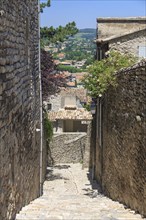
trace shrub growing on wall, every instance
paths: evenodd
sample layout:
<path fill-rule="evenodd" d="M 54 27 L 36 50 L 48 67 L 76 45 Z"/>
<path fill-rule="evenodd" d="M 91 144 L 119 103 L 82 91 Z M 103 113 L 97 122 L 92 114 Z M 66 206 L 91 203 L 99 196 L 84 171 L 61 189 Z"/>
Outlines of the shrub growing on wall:
<path fill-rule="evenodd" d="M 103 94 L 107 90 L 109 86 L 115 86 L 117 85 L 116 80 L 116 72 L 120 70 L 121 68 L 125 68 L 130 66 L 134 64 L 135 63 L 137 59 L 131 55 L 127 54 L 120 54 L 119 52 L 115 51 L 111 51 L 108 55 L 108 57 L 99 61 L 95 61 L 88 69 L 88 73 L 84 76 L 83 80 L 83 84 L 85 88 L 89 91 L 91 97 L 98 97 L 98 96 Z"/>
<path fill-rule="evenodd" d="M 53 136 L 53 127 L 51 122 L 48 118 L 48 115 L 45 109 L 43 109 L 44 113 L 44 129 L 45 131 L 46 139 L 48 143 L 48 145 L 51 140 Z"/>

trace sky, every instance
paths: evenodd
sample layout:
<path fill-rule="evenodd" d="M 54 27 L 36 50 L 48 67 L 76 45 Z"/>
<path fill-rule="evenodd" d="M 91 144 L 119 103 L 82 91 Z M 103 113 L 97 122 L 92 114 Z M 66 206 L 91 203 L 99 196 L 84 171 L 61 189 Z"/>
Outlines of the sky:
<path fill-rule="evenodd" d="M 84 28 L 96 28 L 96 18 L 101 17 L 133 17 L 146 16 L 146 0 L 51 0 L 51 7 L 44 9 L 44 11 L 41 15 L 41 27 L 45 26 L 49 27 L 51 26 L 55 27 L 55 28 L 59 26 L 59 25 L 64 26 L 69 22 L 75 21 L 76 23 L 77 28 L 81 29 Z M 41 3 L 47 1 L 45 0 L 40 0 Z"/>

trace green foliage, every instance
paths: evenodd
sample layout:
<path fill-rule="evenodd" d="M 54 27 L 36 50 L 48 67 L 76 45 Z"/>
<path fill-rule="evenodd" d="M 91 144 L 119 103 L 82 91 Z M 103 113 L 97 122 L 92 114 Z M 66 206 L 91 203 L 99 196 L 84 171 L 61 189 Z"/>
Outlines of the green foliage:
<path fill-rule="evenodd" d="M 83 107 L 88 111 L 90 111 L 90 104 L 88 103 L 86 104 L 84 104 Z"/>
<path fill-rule="evenodd" d="M 80 69 L 79 69 L 75 67 L 71 66 L 67 66 L 60 64 L 56 67 L 57 70 L 62 71 L 67 71 L 71 73 L 81 72 L 84 70 Z"/>
<path fill-rule="evenodd" d="M 80 33 L 79 31 L 74 37 L 70 38 L 66 41 L 66 47 L 60 52 L 63 52 L 65 55 L 65 60 L 73 60 L 77 61 L 86 60 L 86 62 L 83 68 L 85 69 L 86 67 L 87 66 L 93 62 L 95 55 L 96 50 L 96 46 L 93 42 L 93 38 L 92 36 L 92 40 L 86 39 L 84 37 L 84 33 Z M 80 34 L 80 37 L 76 37 L 79 36 Z"/>
<path fill-rule="evenodd" d="M 45 112 L 44 115 L 44 128 L 46 137 L 48 142 L 50 142 L 53 136 L 53 127 L 51 122 L 48 118 L 47 112 Z"/>
<path fill-rule="evenodd" d="M 40 12 L 43 13 L 43 9 L 46 7 L 50 7 L 50 0 L 46 0 L 48 1 L 45 3 L 41 3 L 40 6 Z"/>
<path fill-rule="evenodd" d="M 73 51 L 69 51 L 67 52 L 66 50 L 66 59 L 69 60 L 75 60 L 80 61 L 87 58 L 88 55 L 86 51 L 80 50 L 76 49 L 78 50 Z"/>
<path fill-rule="evenodd" d="M 85 61 L 85 65 L 90 65 L 95 61 L 94 57 L 89 56 L 91 57 L 87 58 L 86 63 Z"/>
<path fill-rule="evenodd" d="M 90 72 L 86 74 L 82 82 L 83 82 L 84 87 L 90 92 L 90 96 L 95 98 L 104 93 L 109 87 L 110 86 L 115 86 L 117 85 L 116 78 L 116 72 L 122 68 L 128 67 L 132 65 L 136 62 L 136 58 L 131 55 L 127 54 L 120 54 L 119 52 L 115 51 L 111 51 L 109 54 L 108 58 L 104 59 L 103 59 L 100 61 L 96 61 L 89 67 L 88 72 Z"/>
<path fill-rule="evenodd" d="M 76 23 L 74 22 L 70 22 L 64 27 L 60 26 L 57 28 L 56 29 L 52 26 L 48 28 L 49 27 L 44 27 L 40 29 L 41 39 L 45 45 L 48 45 L 50 43 L 57 43 L 62 42 L 70 36 L 72 36 L 78 32 L 78 30 L 76 26 Z"/>

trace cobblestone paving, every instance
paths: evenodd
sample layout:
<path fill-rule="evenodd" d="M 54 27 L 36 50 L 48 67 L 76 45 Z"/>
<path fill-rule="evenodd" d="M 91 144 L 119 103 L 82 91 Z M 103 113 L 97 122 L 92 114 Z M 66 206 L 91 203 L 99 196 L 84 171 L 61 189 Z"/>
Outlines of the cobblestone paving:
<path fill-rule="evenodd" d="M 54 167 L 48 167 L 47 172 L 47 179 L 44 184 L 44 192 L 42 196 L 33 201 L 27 206 L 23 208 L 20 213 L 16 215 L 16 220 L 138 220 L 143 219 L 140 215 L 129 209 L 125 209 L 123 205 L 108 198 L 101 194 L 99 189 L 95 182 L 90 183 L 89 178 L 89 174 L 86 169 L 83 170 L 81 164 L 61 164 Z"/>

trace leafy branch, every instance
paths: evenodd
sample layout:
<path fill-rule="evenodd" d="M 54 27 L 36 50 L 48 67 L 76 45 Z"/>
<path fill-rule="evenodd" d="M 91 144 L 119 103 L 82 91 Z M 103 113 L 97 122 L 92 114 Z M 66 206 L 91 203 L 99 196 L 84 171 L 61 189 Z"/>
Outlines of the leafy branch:
<path fill-rule="evenodd" d="M 108 57 L 99 61 L 95 61 L 88 69 L 88 73 L 87 73 L 82 81 L 84 85 L 85 88 L 90 92 L 90 96 L 95 98 L 107 91 L 110 85 L 115 87 L 117 85 L 116 78 L 116 72 L 120 70 L 121 68 L 125 68 L 130 66 L 134 64 L 135 63 L 137 59 L 131 55 L 129 54 L 122 54 L 116 51 L 111 51 L 108 55 Z"/>
<path fill-rule="evenodd" d="M 43 27 L 40 29 L 42 45 L 44 44 L 45 45 L 49 45 L 51 43 L 57 43 L 65 41 L 69 36 L 71 36 L 75 35 L 78 31 L 77 26 L 76 28 L 76 24 L 73 20 L 73 22 L 69 22 L 65 27 L 60 26 L 57 28 L 55 28 L 52 26 L 48 28 L 49 27 Z"/>
<path fill-rule="evenodd" d="M 50 5 L 50 0 L 47 0 L 47 3 L 40 3 L 40 12 L 43 13 L 43 9 L 46 7 L 50 7 L 51 3 Z"/>

